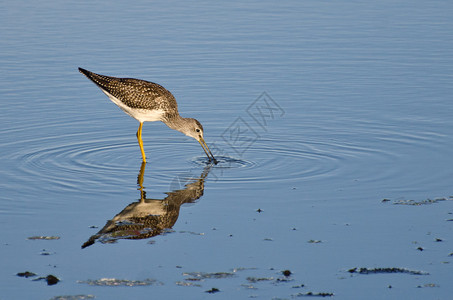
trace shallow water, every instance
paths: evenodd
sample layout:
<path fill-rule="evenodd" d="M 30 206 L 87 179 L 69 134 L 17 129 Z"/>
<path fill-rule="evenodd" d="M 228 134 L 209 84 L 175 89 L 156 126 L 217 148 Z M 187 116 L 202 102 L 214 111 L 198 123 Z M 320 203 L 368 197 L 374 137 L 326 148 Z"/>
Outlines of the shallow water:
<path fill-rule="evenodd" d="M 98 299 L 157 298 L 290 299 L 313 293 L 333 293 L 335 298 L 445 299 L 451 296 L 453 207 L 452 196 L 453 106 L 451 102 L 453 65 L 451 3 L 414 1 L 346 2 L 293 1 L 278 3 L 267 1 L 241 3 L 181 2 L 92 3 L 42 1 L 38 3 L 18 2 L 4 3 L 0 15 L 2 39 L 0 46 L 0 121 L 0 208 L 2 269 L 0 287 L 0 299 L 46 299 L 66 295 L 66 299 L 94 298 Z M 141 78 L 162 84 L 176 96 L 182 116 L 197 118 L 204 125 L 206 141 L 220 163 L 210 167 L 199 143 L 158 123 L 145 123 L 143 137 L 148 163 L 143 170 L 135 133 L 139 124 L 120 110 L 77 70 L 77 66 L 105 75 Z M 362 268 L 383 270 L 409 270 L 413 272 L 357 274 L 347 270 Z M 147 225 L 140 229 L 127 227 L 115 232 L 101 232 L 111 219 L 117 225 Z M 62 281 L 50 286 L 34 278 L 53 274 Z M 15 274 L 28 271 L 38 274 L 25 279 Z M 35 236 L 60 237 L 56 239 L 28 239 Z M 80 249 L 94 235 L 94 243 Z M 131 219 L 133 212 L 146 219 Z M 282 270 L 291 270 L 291 276 L 284 276 Z M 140 234 L 154 235 L 139 240 Z"/>

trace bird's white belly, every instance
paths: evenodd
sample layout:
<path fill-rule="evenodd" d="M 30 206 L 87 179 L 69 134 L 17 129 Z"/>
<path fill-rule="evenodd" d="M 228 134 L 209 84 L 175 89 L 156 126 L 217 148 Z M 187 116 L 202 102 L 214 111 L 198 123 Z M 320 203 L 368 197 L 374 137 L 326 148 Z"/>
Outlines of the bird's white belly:
<path fill-rule="evenodd" d="M 131 108 L 126 105 L 121 101 L 120 100 L 109 93 L 102 89 L 101 89 L 109 98 L 112 102 L 113 102 L 119 107 L 127 114 L 134 118 L 140 122 L 149 121 L 147 122 L 157 121 L 161 121 L 162 117 L 165 112 L 166 111 L 160 110 L 149 110 L 143 109 Z"/>

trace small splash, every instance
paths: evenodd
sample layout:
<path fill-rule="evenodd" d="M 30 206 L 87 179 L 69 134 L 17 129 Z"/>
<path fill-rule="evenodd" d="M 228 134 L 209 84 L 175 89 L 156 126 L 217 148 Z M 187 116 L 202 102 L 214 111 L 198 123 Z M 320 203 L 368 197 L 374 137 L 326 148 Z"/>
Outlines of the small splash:
<path fill-rule="evenodd" d="M 206 157 L 199 157 L 192 159 L 192 163 L 193 163 L 200 166 L 206 166 L 211 165 L 217 168 L 236 168 L 249 167 L 255 165 L 253 162 L 248 161 L 240 159 L 238 159 L 226 156 L 216 156 L 216 163 L 215 164 Z"/>

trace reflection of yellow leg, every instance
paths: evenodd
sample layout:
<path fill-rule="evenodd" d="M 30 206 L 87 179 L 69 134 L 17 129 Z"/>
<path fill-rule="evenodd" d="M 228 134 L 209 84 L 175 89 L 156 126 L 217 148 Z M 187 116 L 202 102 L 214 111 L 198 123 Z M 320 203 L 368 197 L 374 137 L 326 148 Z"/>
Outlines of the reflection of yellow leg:
<path fill-rule="evenodd" d="M 143 185 L 145 169 L 146 163 L 144 162 L 142 162 L 141 166 L 137 179 L 137 183 L 139 186 L 140 191 L 142 188 L 143 190 Z"/>
<path fill-rule="evenodd" d="M 146 163 L 144 160 L 141 165 L 140 171 L 138 176 L 137 178 L 137 182 L 139 186 L 138 190 L 140 190 L 140 196 L 141 194 L 140 201 L 142 203 L 144 203 L 146 198 L 146 193 L 143 186 L 144 176 Z"/>
<path fill-rule="evenodd" d="M 141 152 L 143 161 L 144 162 L 146 163 L 146 159 L 145 152 L 143 147 L 142 134 L 142 130 L 143 122 L 140 122 L 140 124 L 137 133 L 137 137 Z"/>

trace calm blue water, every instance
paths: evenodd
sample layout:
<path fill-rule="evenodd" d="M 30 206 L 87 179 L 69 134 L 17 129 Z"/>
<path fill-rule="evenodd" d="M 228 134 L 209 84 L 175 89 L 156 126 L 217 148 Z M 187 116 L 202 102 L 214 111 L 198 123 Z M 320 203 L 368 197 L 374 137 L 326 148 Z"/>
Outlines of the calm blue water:
<path fill-rule="evenodd" d="M 14 1 L 0 5 L 0 102 L 0 183 L 1 267 L 0 299 L 50 299 L 57 296 L 93 295 L 97 299 L 156 298 L 290 299 L 309 292 L 335 293 L 335 299 L 368 298 L 446 299 L 452 294 L 452 220 L 453 78 L 453 5 L 446 1 L 335 1 L 260 1 L 217 3 L 209 2 L 105 2 Z M 139 123 L 119 110 L 102 92 L 77 71 L 77 66 L 110 76 L 139 78 L 162 84 L 176 96 L 182 116 L 197 118 L 204 125 L 206 142 L 223 163 L 206 170 L 204 153 L 198 143 L 160 123 L 145 123 L 143 137 L 148 160 L 144 174 L 140 172 L 141 158 L 135 135 Z M 177 219 L 156 237 L 134 240 L 120 239 L 121 235 L 104 235 L 84 250 L 80 248 L 110 220 L 138 203 L 141 197 L 148 213 L 177 206 Z M 348 270 L 355 267 L 380 268 L 392 267 L 426 272 L 430 275 L 389 274 L 351 275 Z M 108 282 L 104 278 L 155 283 L 147 286 L 91 286 L 87 282 Z M 28 270 L 40 276 L 55 275 L 62 280 L 54 286 L 15 275 Z M 445 198 L 426 205 L 395 205 L 400 201 L 408 203 Z M 59 240 L 29 240 L 33 236 L 59 236 Z M 191 281 L 192 272 L 209 272 Z M 212 278 L 216 272 L 227 272 L 226 278 Z M 289 268 L 293 274 L 284 279 L 281 271 Z M 143 174 L 142 190 L 137 183 L 138 173 Z M 221 291 L 214 295 L 204 292 L 214 287 Z"/>

